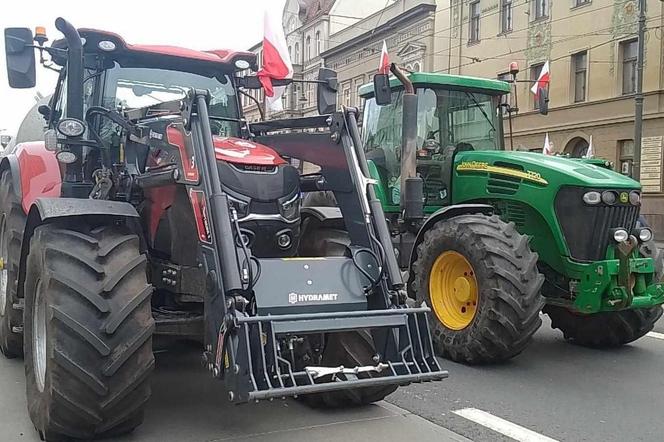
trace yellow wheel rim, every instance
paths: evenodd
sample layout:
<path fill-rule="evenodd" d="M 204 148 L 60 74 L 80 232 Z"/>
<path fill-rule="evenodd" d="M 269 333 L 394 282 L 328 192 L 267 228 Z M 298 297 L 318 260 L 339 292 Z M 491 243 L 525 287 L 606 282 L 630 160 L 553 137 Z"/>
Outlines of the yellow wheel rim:
<path fill-rule="evenodd" d="M 478 285 L 473 267 L 463 255 L 455 251 L 447 251 L 440 255 L 435 261 L 432 267 L 429 280 L 429 293 L 433 310 L 439 321 L 446 327 L 453 330 L 463 330 L 471 324 L 476 314 L 478 302 Z"/>

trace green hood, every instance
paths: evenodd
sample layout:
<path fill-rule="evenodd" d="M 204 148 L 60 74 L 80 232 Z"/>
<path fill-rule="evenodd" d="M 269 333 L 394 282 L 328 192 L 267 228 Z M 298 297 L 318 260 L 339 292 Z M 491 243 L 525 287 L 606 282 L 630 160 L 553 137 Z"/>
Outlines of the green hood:
<path fill-rule="evenodd" d="M 501 167 L 521 166 L 525 172 L 531 172 L 539 175 L 550 185 L 557 187 L 569 185 L 601 188 L 640 189 L 640 184 L 636 181 L 619 173 L 584 162 L 562 157 L 550 156 L 532 152 L 506 151 L 468 151 L 457 154 L 455 161 L 455 170 L 460 164 L 471 162 L 487 163 L 492 166 L 498 163 Z"/>

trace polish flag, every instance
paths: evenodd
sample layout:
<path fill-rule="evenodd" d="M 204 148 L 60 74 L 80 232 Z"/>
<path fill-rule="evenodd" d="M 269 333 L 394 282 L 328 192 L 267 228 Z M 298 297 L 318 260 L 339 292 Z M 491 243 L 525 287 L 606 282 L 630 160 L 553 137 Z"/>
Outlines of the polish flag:
<path fill-rule="evenodd" d="M 545 138 L 543 148 L 543 154 L 549 156 L 553 155 L 553 152 L 549 138 L 548 131 L 545 136 Z"/>
<path fill-rule="evenodd" d="M 547 61 L 542 67 L 540 74 L 535 84 L 531 87 L 531 91 L 535 96 L 539 96 L 539 90 L 548 87 L 550 79 L 549 61 Z"/>
<path fill-rule="evenodd" d="M 380 59 L 378 71 L 379 74 L 389 74 L 390 70 L 390 61 L 385 40 L 384 39 L 383 43 Z"/>
<path fill-rule="evenodd" d="M 257 75 L 265 91 L 266 99 L 269 108 L 273 111 L 277 112 L 283 110 L 281 98 L 287 86 L 272 86 L 272 79 L 291 79 L 293 76 L 293 69 L 284 32 L 281 23 L 281 18 L 276 14 L 269 14 L 266 10 L 264 18 L 264 32 L 262 65 Z"/>

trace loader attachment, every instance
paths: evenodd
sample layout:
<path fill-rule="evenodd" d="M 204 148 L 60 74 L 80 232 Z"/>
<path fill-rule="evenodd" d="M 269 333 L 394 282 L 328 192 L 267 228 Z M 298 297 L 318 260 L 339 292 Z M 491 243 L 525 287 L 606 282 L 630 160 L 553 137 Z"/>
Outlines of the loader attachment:
<path fill-rule="evenodd" d="M 319 166 L 317 182 L 335 194 L 345 227 L 343 244 L 333 253 L 307 247 L 325 234 L 309 230 L 305 213 L 299 210 L 300 193 L 308 191 L 298 174 L 294 198 L 282 199 L 279 213 L 268 214 L 261 196 L 248 204 L 258 212 L 238 215 L 237 181 L 221 183 L 234 173 L 223 165 L 217 167 L 207 112 L 207 92 L 193 90 L 180 108 L 191 109 L 191 132 L 183 131 L 181 136 L 191 140 L 200 182 L 190 185 L 190 192 L 201 196 L 191 201 L 198 224 L 202 267 L 206 273 L 205 320 L 205 364 L 214 376 L 224 380 L 231 400 L 238 402 L 302 395 L 359 395 L 371 391 L 359 403 L 367 403 L 382 399 L 398 386 L 414 382 L 437 381 L 447 377 L 435 358 L 427 319 L 428 307 L 406 308 L 404 285 L 394 254 L 384 214 L 373 189 L 358 134 L 354 108 L 319 117 L 266 122 L 249 128 L 255 142 L 268 146 L 284 158 L 295 159 Z M 282 253 L 293 250 L 288 256 L 263 256 L 265 250 L 253 241 L 276 241 L 280 237 Z M 253 222 L 271 220 L 281 226 L 274 230 L 250 231 Z M 298 242 L 306 247 L 289 248 Z"/>
<path fill-rule="evenodd" d="M 238 359 L 250 362 L 237 373 L 232 372 L 232 383 L 238 386 L 232 398 L 236 401 L 247 401 L 277 398 L 338 390 L 391 385 L 404 385 L 416 382 L 438 381 L 448 377 L 448 372 L 440 369 L 434 354 L 426 316 L 427 307 L 381 310 L 299 314 L 272 316 L 241 317 L 236 319 Z M 305 336 L 355 331 L 382 330 L 395 334 L 396 338 L 393 346 L 376 350 L 372 364 L 352 367 L 306 365 L 300 368 L 294 367 L 290 353 L 293 347 L 283 348 L 281 343 L 300 339 Z"/>

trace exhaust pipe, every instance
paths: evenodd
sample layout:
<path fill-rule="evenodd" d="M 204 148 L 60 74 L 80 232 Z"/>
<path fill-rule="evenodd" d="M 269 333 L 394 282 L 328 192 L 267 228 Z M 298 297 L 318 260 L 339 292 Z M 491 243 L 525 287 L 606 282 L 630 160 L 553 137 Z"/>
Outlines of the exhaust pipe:
<path fill-rule="evenodd" d="M 79 119 L 83 121 L 83 79 L 84 75 L 83 58 L 83 49 L 80 35 L 75 27 L 65 19 L 58 17 L 55 22 L 56 29 L 63 34 L 67 42 L 67 117 Z"/>
<path fill-rule="evenodd" d="M 418 100 L 415 89 L 411 81 L 396 64 L 392 63 L 389 69 L 404 86 L 404 92 L 402 102 L 403 109 L 402 132 L 401 159 L 400 204 L 401 210 L 405 219 L 418 219 L 424 217 L 423 181 L 417 174 L 416 170 L 417 164 L 417 114 Z"/>

